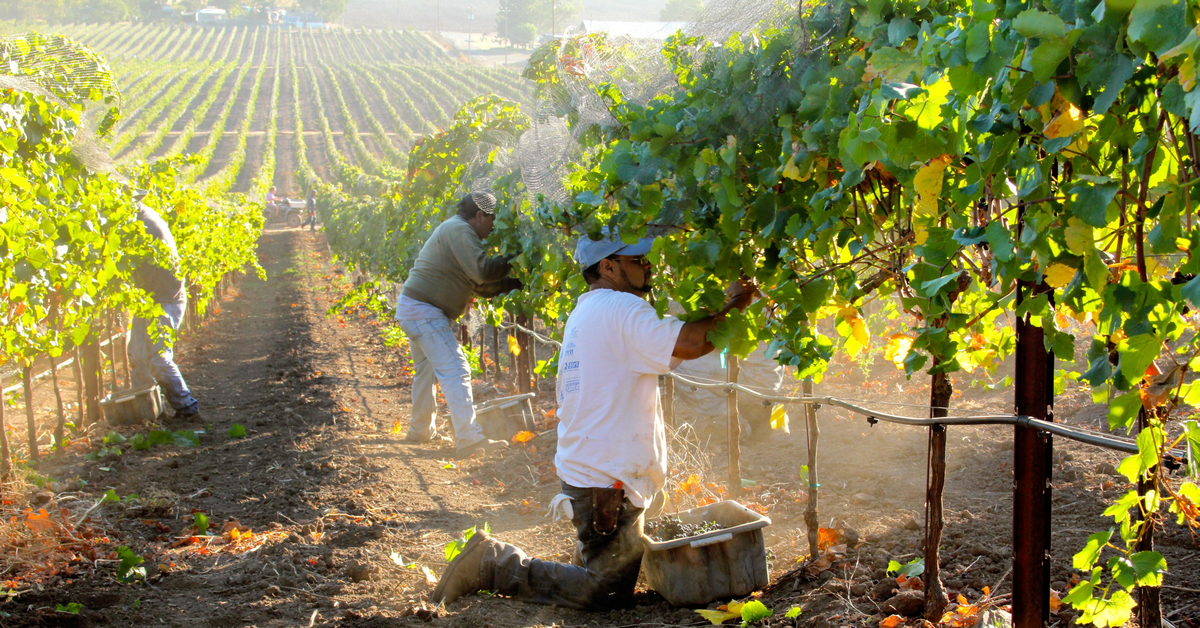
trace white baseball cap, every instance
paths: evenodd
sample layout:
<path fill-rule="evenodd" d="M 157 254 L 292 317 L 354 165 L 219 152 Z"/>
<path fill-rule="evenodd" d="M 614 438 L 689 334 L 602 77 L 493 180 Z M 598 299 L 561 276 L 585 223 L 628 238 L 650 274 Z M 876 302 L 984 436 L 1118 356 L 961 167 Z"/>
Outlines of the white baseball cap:
<path fill-rule="evenodd" d="M 624 243 L 618 235 L 610 234 L 607 226 L 602 229 L 603 239 L 597 240 L 592 240 L 586 235 L 582 236 L 578 241 L 575 254 L 576 261 L 585 269 L 612 255 L 637 256 L 647 254 L 651 249 L 655 238 L 648 237 L 642 238 L 631 244 Z"/>

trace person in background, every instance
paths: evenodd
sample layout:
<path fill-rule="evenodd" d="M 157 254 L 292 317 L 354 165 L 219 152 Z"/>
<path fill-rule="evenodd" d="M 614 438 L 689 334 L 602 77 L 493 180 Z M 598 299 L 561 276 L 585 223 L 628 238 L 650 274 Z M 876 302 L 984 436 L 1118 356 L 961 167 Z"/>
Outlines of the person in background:
<path fill-rule="evenodd" d="M 646 298 L 652 287 L 652 267 L 645 257 L 654 241 L 646 237 L 630 245 L 613 236 L 594 242 L 585 236 L 579 241 L 575 256 L 589 287 L 567 319 L 558 366 L 558 445 L 555 462 L 562 490 L 550 506 L 572 520 L 577 536 L 577 565 L 530 558 L 517 547 L 491 539 L 485 532 L 477 531 L 447 567 L 430 598 L 433 604 L 449 603 L 463 595 L 482 589 L 530 602 L 601 611 L 627 605 L 632 598 L 643 554 L 643 510 L 665 484 L 667 472 L 667 445 L 659 397 L 658 376 L 667 373 L 684 360 L 699 358 L 715 349 L 706 337 L 731 310 L 746 308 L 757 289 L 745 279 L 728 287 L 726 305 L 716 314 L 687 323 L 673 317 L 660 318 Z"/>
<path fill-rule="evenodd" d="M 273 220 L 278 220 L 279 215 L 278 210 L 276 192 L 276 187 L 271 185 L 265 199 L 265 205 Z"/>
<path fill-rule="evenodd" d="M 191 419 L 199 417 L 199 402 L 194 398 L 173 358 L 173 350 L 161 341 L 151 340 L 149 333 L 150 321 L 136 316 L 131 325 L 127 347 L 130 366 L 131 385 L 137 390 L 158 383 L 177 417 Z M 186 286 L 174 270 L 144 262 L 135 269 L 134 279 L 136 285 L 150 294 L 164 312 L 157 320 L 161 327 L 179 330 L 186 309 L 187 299 Z M 162 243 L 169 252 L 172 263 L 177 263 L 178 255 L 176 244 L 169 227 L 159 214 L 141 201 L 147 193 L 140 191 L 134 194 L 138 209 L 137 217 L 150 237 Z"/>
<path fill-rule="evenodd" d="M 307 215 L 305 220 L 300 226 L 310 225 L 310 232 L 315 231 L 315 227 L 317 222 L 316 207 L 316 190 L 314 189 L 309 191 L 310 192 L 305 202 L 305 207 Z"/>
<path fill-rule="evenodd" d="M 406 441 L 427 442 L 436 437 L 435 420 L 437 411 L 435 384 L 439 384 L 450 412 L 458 457 L 467 457 L 478 452 L 488 453 L 507 446 L 507 442 L 487 439 L 475 419 L 470 366 L 458 340 L 453 323 L 464 314 L 471 299 L 476 296 L 489 297 L 522 288 L 521 281 L 507 277 L 510 269 L 507 259 L 487 256 L 483 243 L 494 228 L 496 198 L 487 192 L 470 192 L 459 201 L 456 214 L 439 225 L 422 248 L 398 299 L 395 317 L 409 340 L 414 369 L 411 419 Z"/>

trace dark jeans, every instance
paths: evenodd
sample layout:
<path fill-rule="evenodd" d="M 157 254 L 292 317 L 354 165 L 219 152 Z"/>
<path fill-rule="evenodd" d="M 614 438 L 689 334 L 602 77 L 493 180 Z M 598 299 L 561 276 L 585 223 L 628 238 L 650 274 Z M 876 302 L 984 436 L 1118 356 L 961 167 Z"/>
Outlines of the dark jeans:
<path fill-rule="evenodd" d="M 628 605 L 631 601 L 639 572 L 644 548 L 642 542 L 643 510 L 634 506 L 627 497 L 609 514 L 616 515 L 616 529 L 606 533 L 595 526 L 605 518 L 593 508 L 593 489 L 572 487 L 563 483 L 562 492 L 572 498 L 573 520 L 580 546 L 583 567 L 528 557 L 523 551 L 512 545 L 497 542 L 487 549 L 481 564 L 481 588 L 524 601 L 583 609 L 602 610 Z"/>

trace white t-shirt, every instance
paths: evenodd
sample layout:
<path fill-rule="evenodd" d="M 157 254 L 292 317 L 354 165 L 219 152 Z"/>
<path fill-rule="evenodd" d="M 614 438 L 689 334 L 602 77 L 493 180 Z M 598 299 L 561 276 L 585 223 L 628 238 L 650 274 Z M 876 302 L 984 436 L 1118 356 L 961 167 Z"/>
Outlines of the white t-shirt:
<path fill-rule="evenodd" d="M 610 487 L 619 480 L 634 505 L 643 508 L 665 484 L 667 469 L 667 449 L 658 388 L 658 376 L 669 372 L 674 365 L 672 352 L 684 323 L 673 317 L 659 318 L 652 305 L 635 295 L 601 288 L 583 294 L 567 320 L 559 363 L 557 393 L 559 406 L 558 447 L 555 461 L 559 476 L 566 484 L 582 488 Z"/>

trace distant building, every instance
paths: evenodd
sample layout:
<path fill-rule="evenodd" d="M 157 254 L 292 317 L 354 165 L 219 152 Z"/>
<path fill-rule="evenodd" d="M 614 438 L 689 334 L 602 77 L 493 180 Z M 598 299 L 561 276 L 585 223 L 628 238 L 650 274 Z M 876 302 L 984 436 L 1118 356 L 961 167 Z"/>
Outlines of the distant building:
<path fill-rule="evenodd" d="M 584 20 L 582 24 L 583 33 L 596 33 L 605 32 L 614 37 L 626 37 L 630 39 L 643 39 L 663 41 L 677 32 L 691 25 L 687 22 L 639 22 L 592 20 Z"/>
<path fill-rule="evenodd" d="M 310 12 L 297 12 L 295 13 L 287 13 L 284 17 L 284 21 L 285 25 L 301 28 L 314 29 L 327 29 L 329 26 L 320 15 Z"/>
<path fill-rule="evenodd" d="M 222 23 L 228 21 L 228 14 L 226 10 L 210 7 L 198 10 L 195 14 L 196 23 Z"/>

